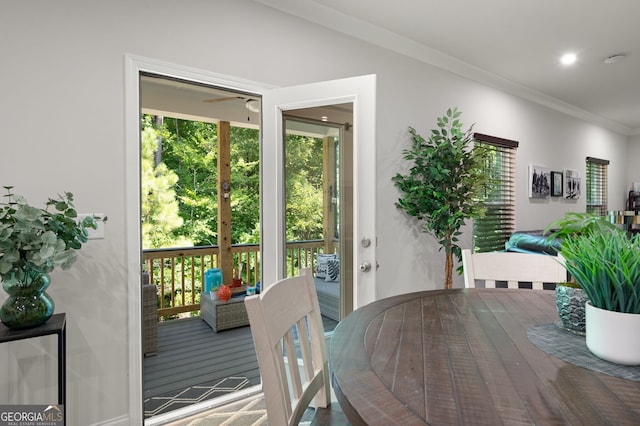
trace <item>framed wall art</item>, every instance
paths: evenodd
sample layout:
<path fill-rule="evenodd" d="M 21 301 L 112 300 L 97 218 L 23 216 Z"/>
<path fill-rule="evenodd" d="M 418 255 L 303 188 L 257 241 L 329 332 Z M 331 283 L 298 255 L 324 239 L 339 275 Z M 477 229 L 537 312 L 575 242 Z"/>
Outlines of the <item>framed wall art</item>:
<path fill-rule="evenodd" d="M 559 197 L 563 195 L 563 173 L 559 171 L 551 171 L 551 197 Z"/>
<path fill-rule="evenodd" d="M 564 197 L 567 199 L 577 199 L 580 197 L 581 189 L 581 182 L 580 173 L 574 170 L 564 170 Z"/>
<path fill-rule="evenodd" d="M 549 198 L 551 190 L 551 182 L 550 171 L 545 167 L 533 165 L 529 165 L 529 175 L 528 179 L 529 189 L 529 198 Z"/>

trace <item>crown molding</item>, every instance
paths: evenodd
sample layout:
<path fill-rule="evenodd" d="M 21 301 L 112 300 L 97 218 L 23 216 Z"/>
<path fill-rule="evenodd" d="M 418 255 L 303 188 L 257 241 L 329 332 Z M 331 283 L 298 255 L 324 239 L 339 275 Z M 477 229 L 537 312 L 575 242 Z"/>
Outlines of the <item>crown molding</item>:
<path fill-rule="evenodd" d="M 312 0 L 252 0 L 255 2 L 347 35 L 406 56 L 465 78 L 494 88 L 587 122 L 595 124 L 626 136 L 640 134 L 640 129 L 632 129 L 619 123 L 576 107 L 570 104 L 462 61 L 430 47 L 387 30 L 320 4 Z"/>

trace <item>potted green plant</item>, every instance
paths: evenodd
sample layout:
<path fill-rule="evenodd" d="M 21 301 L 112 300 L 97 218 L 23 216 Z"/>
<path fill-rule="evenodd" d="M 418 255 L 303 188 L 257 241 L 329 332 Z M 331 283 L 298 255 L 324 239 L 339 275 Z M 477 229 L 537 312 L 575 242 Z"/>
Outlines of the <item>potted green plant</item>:
<path fill-rule="evenodd" d="M 487 150 L 473 146 L 473 125 L 466 131 L 462 131 L 462 124 L 459 119 L 461 113 L 457 108 L 447 109 L 445 116 L 437 118 L 437 129 L 433 129 L 428 139 L 424 139 L 414 128 L 409 128 L 412 140 L 412 147 L 403 151 L 404 159 L 414 162 L 407 175 L 398 173 L 392 179 L 402 195 L 395 204 L 409 215 L 421 221 L 423 232 L 431 233 L 445 250 L 445 273 L 444 288 L 452 288 L 453 255 L 461 262 L 461 248 L 457 245 L 460 229 L 468 218 L 482 216 L 485 209 L 477 200 L 487 180 L 483 167 L 487 156 Z"/>
<path fill-rule="evenodd" d="M 547 237 L 548 240 L 559 239 L 563 240 L 571 236 L 575 236 L 593 231 L 604 232 L 612 231 L 618 229 L 615 225 L 608 221 L 605 217 L 589 213 L 575 212 L 567 212 L 559 219 L 549 224 L 543 232 Z"/>
<path fill-rule="evenodd" d="M 75 251 L 80 249 L 87 241 L 89 229 L 96 229 L 97 223 L 95 217 L 89 216 L 77 222 L 78 216 L 73 203 L 73 194 L 69 192 L 47 201 L 44 209 L 31 206 L 24 197 L 13 193 L 11 186 L 4 186 L 7 191 L 5 203 L 0 203 L 0 275 L 4 289 L 9 295 L 0 309 L 0 319 L 8 328 L 26 328 L 42 324 L 50 318 L 54 309 L 54 302 L 45 291 L 49 284 L 48 274 L 57 267 L 68 269 L 76 260 Z"/>
<path fill-rule="evenodd" d="M 584 335 L 586 326 L 585 319 L 585 305 L 588 297 L 572 275 L 568 282 L 556 283 L 555 289 L 556 303 L 561 326 L 565 329 L 575 333 Z M 549 242 L 562 241 L 586 233 L 597 231 L 611 231 L 617 228 L 604 218 L 590 213 L 568 212 L 564 216 L 548 225 L 543 232 Z"/>
<path fill-rule="evenodd" d="M 640 236 L 629 237 L 623 230 L 596 227 L 592 230 L 563 240 L 561 250 L 567 269 L 583 289 L 589 300 L 586 305 L 586 345 L 594 355 L 611 362 L 630 365 L 640 364 L 640 291 Z"/>

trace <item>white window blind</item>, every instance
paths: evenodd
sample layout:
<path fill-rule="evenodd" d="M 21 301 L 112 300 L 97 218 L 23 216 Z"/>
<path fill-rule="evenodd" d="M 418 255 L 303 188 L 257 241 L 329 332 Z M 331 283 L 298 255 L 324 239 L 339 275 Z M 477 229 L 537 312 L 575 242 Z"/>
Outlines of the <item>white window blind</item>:
<path fill-rule="evenodd" d="M 592 157 L 586 157 L 586 212 L 602 216 L 607 215 L 608 205 L 608 170 L 609 160 L 605 160 Z"/>
<path fill-rule="evenodd" d="M 473 234 L 473 244 L 475 252 L 483 252 L 504 250 L 505 245 L 515 228 L 515 179 L 516 153 L 518 142 L 493 136 L 475 133 L 474 137 L 476 144 L 482 144 L 490 151 L 485 166 L 485 171 L 489 178 L 487 187 L 479 201 L 485 205 L 486 212 L 484 217 L 474 219 Z"/>

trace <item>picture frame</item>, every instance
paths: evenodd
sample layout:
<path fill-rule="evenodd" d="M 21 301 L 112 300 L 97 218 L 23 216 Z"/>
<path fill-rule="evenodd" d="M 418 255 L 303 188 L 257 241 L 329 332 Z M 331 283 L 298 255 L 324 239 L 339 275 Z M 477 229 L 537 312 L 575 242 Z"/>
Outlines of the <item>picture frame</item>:
<path fill-rule="evenodd" d="M 567 199 L 571 199 L 576 200 L 580 198 L 581 190 L 581 179 L 579 171 L 572 170 L 566 169 L 568 170 L 564 170 L 564 197 Z"/>
<path fill-rule="evenodd" d="M 563 194 L 563 173 L 559 171 L 551 171 L 551 197 L 561 197 Z"/>
<path fill-rule="evenodd" d="M 550 171 L 546 167 L 535 165 L 529 165 L 528 188 L 529 186 L 528 194 L 529 198 L 544 199 L 550 197 L 551 189 L 551 180 Z"/>

